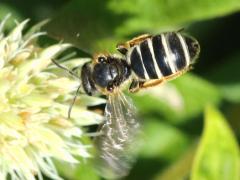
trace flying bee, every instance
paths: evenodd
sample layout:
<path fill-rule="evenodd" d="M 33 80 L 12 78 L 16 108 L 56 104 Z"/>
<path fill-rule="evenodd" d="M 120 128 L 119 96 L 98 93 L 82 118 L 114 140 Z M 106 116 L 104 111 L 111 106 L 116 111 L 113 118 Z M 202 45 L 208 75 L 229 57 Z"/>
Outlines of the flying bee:
<path fill-rule="evenodd" d="M 130 81 L 129 92 L 135 92 L 143 88 L 160 84 L 163 82 L 174 79 L 190 69 L 191 66 L 199 55 L 200 49 L 199 43 L 193 38 L 189 36 L 183 35 L 178 32 L 167 32 L 155 36 L 149 35 L 142 35 L 124 43 L 117 45 L 117 50 L 122 54 L 121 56 L 108 54 L 98 54 L 94 56 L 92 61 L 84 64 L 81 70 L 81 81 L 84 92 L 89 95 L 94 95 L 97 91 L 107 96 L 108 100 L 105 109 L 105 121 L 100 130 L 101 134 L 96 137 L 96 143 L 99 154 L 98 158 L 100 163 L 98 168 L 103 176 L 114 178 L 122 177 L 127 175 L 133 161 L 131 154 L 134 150 L 134 143 L 139 132 L 139 123 L 136 117 L 136 110 L 131 100 L 122 93 L 123 85 Z M 54 63 L 61 67 L 61 65 Z"/>

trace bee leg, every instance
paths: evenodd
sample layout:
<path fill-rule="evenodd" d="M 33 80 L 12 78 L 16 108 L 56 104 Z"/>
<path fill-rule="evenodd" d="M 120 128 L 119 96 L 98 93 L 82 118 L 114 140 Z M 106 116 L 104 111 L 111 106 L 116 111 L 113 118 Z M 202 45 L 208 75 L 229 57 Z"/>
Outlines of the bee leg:
<path fill-rule="evenodd" d="M 128 46 L 127 45 L 123 43 L 124 44 L 117 44 L 116 48 L 121 54 L 126 55 L 128 51 Z"/>
<path fill-rule="evenodd" d="M 115 87 L 119 87 L 119 86 L 123 80 L 121 77 L 117 76 L 113 81 L 108 84 L 106 89 L 107 89 L 108 92 L 113 92 L 113 91 Z"/>
<path fill-rule="evenodd" d="M 153 80 L 141 81 L 133 80 L 129 88 L 129 91 L 133 93 L 134 93 L 140 90 L 141 89 L 151 87 L 164 83 L 164 79 L 155 79 L 157 80 Z"/>
<path fill-rule="evenodd" d="M 145 40 L 152 37 L 153 36 L 148 34 L 144 34 L 139 36 L 138 36 L 134 38 L 129 41 L 125 42 L 128 44 L 129 44 L 130 47 L 134 47 L 132 46 L 139 44 Z"/>
<path fill-rule="evenodd" d="M 124 43 L 119 43 L 116 48 L 118 51 L 124 55 L 126 55 L 126 52 L 127 54 L 129 48 L 133 47 L 135 45 L 139 44 L 143 41 L 147 39 L 152 37 L 152 36 L 148 34 L 144 34 L 139 36 L 138 36 L 132 39 L 131 40 Z"/>
<path fill-rule="evenodd" d="M 144 81 L 134 80 L 136 79 L 134 79 L 131 84 L 129 88 L 129 91 L 132 93 L 134 93 L 138 91 L 143 87 L 144 83 Z"/>
<path fill-rule="evenodd" d="M 161 78 L 163 79 L 149 80 L 147 81 L 142 84 L 142 88 L 146 88 L 151 87 L 164 83 L 165 79 Z"/>
<path fill-rule="evenodd" d="M 121 83 L 123 80 L 123 78 L 119 76 L 117 76 L 113 81 L 113 83 L 112 81 L 113 86 L 118 87 Z"/>

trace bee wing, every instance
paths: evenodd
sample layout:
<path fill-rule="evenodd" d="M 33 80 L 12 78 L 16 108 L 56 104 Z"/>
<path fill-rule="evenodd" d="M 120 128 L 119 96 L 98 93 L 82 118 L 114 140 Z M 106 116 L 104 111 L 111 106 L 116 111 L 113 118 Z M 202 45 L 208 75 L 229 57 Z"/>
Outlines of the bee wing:
<path fill-rule="evenodd" d="M 139 133 L 139 123 L 136 119 L 136 110 L 130 98 L 129 99 L 120 92 L 112 95 L 109 95 L 107 104 L 105 108 L 105 116 L 106 120 L 104 124 L 101 129 L 101 135 L 96 138 L 96 143 L 99 155 L 98 156 L 99 163 L 97 168 L 100 172 L 102 176 L 109 178 L 118 178 L 127 175 L 131 166 L 134 161 L 134 152 L 136 152 L 136 143 L 137 137 Z"/>

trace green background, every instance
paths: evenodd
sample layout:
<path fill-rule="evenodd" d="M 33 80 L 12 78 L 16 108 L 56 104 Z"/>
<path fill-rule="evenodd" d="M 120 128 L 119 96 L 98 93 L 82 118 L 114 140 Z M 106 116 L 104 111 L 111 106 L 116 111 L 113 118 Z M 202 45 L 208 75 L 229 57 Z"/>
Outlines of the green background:
<path fill-rule="evenodd" d="M 240 122 L 240 0 L 234 0 L 120 0 L 77 0 L 73 1 L 58 0 L 44 1 L 37 0 L 33 1 L 27 0 L 18 1 L 14 0 L 1 0 L 0 5 L 0 19 L 10 12 L 12 17 L 20 21 L 27 18 L 31 19 L 30 25 L 46 19 L 52 19 L 43 30 L 48 32 L 50 37 L 67 42 L 71 42 L 82 51 L 92 54 L 101 51 L 115 52 L 115 47 L 118 42 L 124 41 L 143 33 L 157 34 L 166 31 L 174 31 L 184 28 L 184 32 L 190 34 L 200 41 L 201 49 L 201 54 L 192 71 L 179 78 L 160 87 L 151 88 L 143 92 L 131 95 L 138 109 L 140 119 L 143 124 L 144 140 L 145 142 L 140 151 L 137 161 L 129 175 L 124 179 L 131 180 L 139 179 L 148 180 L 154 179 L 175 180 L 183 179 L 204 180 L 235 180 L 240 179 L 239 150 Z M 97 180 L 102 178 L 94 172 L 94 161 L 82 160 L 78 167 L 71 168 L 66 164 L 57 162 L 58 169 L 64 179 L 75 180 Z M 44 46 L 53 42 L 48 39 L 43 39 Z M 14 23 L 9 21 L 7 28 L 13 27 Z M 81 56 L 87 56 L 83 52 L 79 52 Z"/>

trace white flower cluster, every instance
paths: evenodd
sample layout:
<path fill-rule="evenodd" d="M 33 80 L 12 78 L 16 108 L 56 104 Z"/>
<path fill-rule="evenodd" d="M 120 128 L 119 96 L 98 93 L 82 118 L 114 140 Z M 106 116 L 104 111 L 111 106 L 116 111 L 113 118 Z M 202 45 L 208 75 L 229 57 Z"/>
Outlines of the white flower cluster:
<path fill-rule="evenodd" d="M 8 15 L 0 24 L 0 179 L 5 180 L 9 175 L 11 179 L 33 180 L 37 177 L 39 180 L 43 179 L 42 173 L 53 179 L 61 179 L 58 174 L 52 161 L 53 158 L 71 163 L 76 163 L 78 162 L 74 156 L 89 157 L 87 150 L 87 145 L 81 144 L 81 138 L 83 133 L 80 127 L 86 125 L 100 123 L 102 119 L 100 115 L 87 110 L 86 106 L 102 103 L 102 99 L 89 97 L 82 95 L 79 96 L 71 116 L 71 120 L 67 119 L 67 111 L 75 90 L 79 83 L 78 81 L 62 76 L 56 74 L 59 69 L 55 66 L 51 64 L 51 60 L 71 46 L 68 44 L 58 44 L 44 48 L 40 48 L 37 44 L 37 38 L 45 33 L 37 32 L 39 27 L 35 26 L 26 33 L 22 31 L 29 20 L 26 20 L 21 23 L 17 24 L 13 30 L 7 34 L 4 33 L 4 25 L 8 18 Z M 77 62 L 85 62 L 81 59 L 72 59 L 67 62 L 72 65 Z"/>

